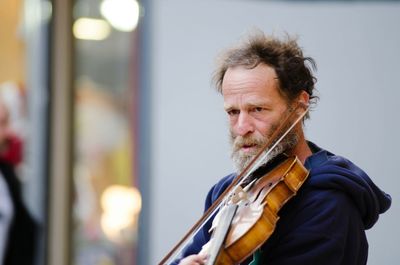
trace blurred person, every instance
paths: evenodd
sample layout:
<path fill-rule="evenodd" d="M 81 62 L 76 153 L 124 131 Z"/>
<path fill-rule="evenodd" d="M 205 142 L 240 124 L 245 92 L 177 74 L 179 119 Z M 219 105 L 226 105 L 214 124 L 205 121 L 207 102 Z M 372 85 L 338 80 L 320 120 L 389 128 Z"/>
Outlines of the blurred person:
<path fill-rule="evenodd" d="M 374 184 L 366 173 L 346 158 L 333 154 L 306 139 L 302 122 L 298 122 L 295 126 L 266 158 L 263 165 L 251 175 L 250 181 L 256 181 L 266 173 L 259 173 L 263 168 L 268 168 L 289 156 L 296 156 L 302 165 L 309 171 L 309 175 L 296 195 L 287 202 L 279 212 L 280 218 L 271 236 L 262 244 L 252 250 L 252 254 L 239 263 L 255 265 L 259 264 L 280 265 L 294 264 L 301 265 L 323 264 L 328 265 L 366 265 L 368 254 L 368 245 L 365 230 L 370 228 L 377 222 L 379 215 L 387 210 L 391 204 L 391 198 Z M 215 81 L 217 89 L 223 96 L 224 106 L 230 126 L 230 138 L 232 146 L 232 158 L 237 171 L 223 178 L 211 188 L 206 198 L 205 205 L 206 210 L 213 204 L 238 174 L 244 170 L 252 159 L 258 154 L 281 123 L 298 105 L 308 106 L 316 100 L 314 88 L 315 80 L 311 67 L 315 66 L 314 59 L 305 56 L 294 38 L 288 37 L 283 40 L 260 33 L 252 36 L 240 45 L 226 51 L 221 58 L 220 64 L 216 70 Z M 209 254 L 203 247 L 210 241 L 213 215 L 211 219 L 204 225 L 185 248 L 181 258 L 175 262 L 181 265 L 206 264 Z M 268 230 L 259 230 L 259 233 L 268 233 Z"/>
<path fill-rule="evenodd" d="M 34 264 L 34 249 L 36 230 L 36 225 L 33 219 L 30 215 L 22 199 L 21 186 L 19 181 L 15 173 L 15 167 L 22 161 L 22 142 L 18 136 L 9 129 L 9 113 L 5 104 L 0 99 L 0 264 L 7 265 L 27 265 Z"/>

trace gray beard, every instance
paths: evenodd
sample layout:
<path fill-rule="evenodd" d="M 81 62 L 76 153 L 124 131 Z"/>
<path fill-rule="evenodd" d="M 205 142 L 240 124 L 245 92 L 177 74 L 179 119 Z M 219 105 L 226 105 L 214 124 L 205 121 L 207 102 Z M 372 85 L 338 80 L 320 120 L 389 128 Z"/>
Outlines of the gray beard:
<path fill-rule="evenodd" d="M 231 157 L 236 170 L 239 173 L 243 171 L 258 153 L 263 146 L 265 146 L 269 139 L 270 138 L 265 136 L 261 139 L 254 139 L 247 137 L 237 136 L 235 137 L 231 131 L 230 139 L 232 150 Z M 275 148 L 271 150 L 267 156 L 263 162 L 262 160 L 262 165 L 267 163 L 280 154 L 292 149 L 297 145 L 299 139 L 297 134 L 292 130 Z M 243 145 L 243 141 L 247 144 L 253 143 L 257 144 L 257 148 L 251 152 L 244 153 L 240 150 Z M 263 155 L 267 153 L 268 149 L 263 152 Z"/>

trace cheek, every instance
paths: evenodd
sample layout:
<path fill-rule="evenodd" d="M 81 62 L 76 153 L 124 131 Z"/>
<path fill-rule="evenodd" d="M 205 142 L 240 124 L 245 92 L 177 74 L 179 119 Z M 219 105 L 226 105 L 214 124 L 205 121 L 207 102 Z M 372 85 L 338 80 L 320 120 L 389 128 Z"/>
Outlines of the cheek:
<path fill-rule="evenodd" d="M 279 120 L 278 122 L 266 121 L 258 121 L 256 125 L 256 130 L 260 135 L 270 137 L 273 133 L 279 126 Z"/>
<path fill-rule="evenodd" d="M 282 110 L 284 111 L 271 113 L 271 115 L 265 116 L 261 119 L 259 119 L 257 125 L 258 131 L 264 135 L 265 136 L 271 136 L 273 132 L 275 132 L 281 124 L 286 118 L 287 114 L 285 110 Z"/>
<path fill-rule="evenodd" d="M 238 120 L 236 116 L 230 116 L 228 117 L 229 127 L 231 131 L 234 131 L 236 129 L 237 125 L 237 120 Z"/>
<path fill-rule="evenodd" d="M 268 125 L 270 124 L 265 123 L 261 123 L 256 125 L 256 131 L 263 136 L 270 136 L 271 134 L 271 130 L 272 132 L 271 126 Z"/>
<path fill-rule="evenodd" d="M 234 124 L 236 123 L 237 118 L 234 116 L 228 116 L 228 120 L 231 127 L 235 125 Z"/>

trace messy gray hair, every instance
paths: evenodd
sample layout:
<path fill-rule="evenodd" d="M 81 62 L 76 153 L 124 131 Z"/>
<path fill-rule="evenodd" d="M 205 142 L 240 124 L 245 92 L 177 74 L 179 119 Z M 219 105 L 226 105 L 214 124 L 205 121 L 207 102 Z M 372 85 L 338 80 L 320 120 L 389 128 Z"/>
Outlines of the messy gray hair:
<path fill-rule="evenodd" d="M 222 94 L 222 85 L 225 74 L 229 67 L 243 66 L 250 69 L 254 68 L 262 63 L 272 67 L 275 71 L 278 78 L 279 90 L 287 102 L 292 102 L 302 91 L 306 91 L 310 97 L 310 103 L 315 103 L 318 98 L 315 94 L 314 87 L 316 79 L 313 75 L 312 70 L 316 70 L 315 60 L 310 57 L 304 57 L 302 49 L 298 46 L 296 38 L 286 35 L 286 38 L 281 39 L 271 36 L 267 36 L 259 30 L 253 34 L 245 41 L 238 46 L 232 48 L 227 50 L 220 56 L 217 68 L 214 74 L 213 80 L 218 91 Z"/>

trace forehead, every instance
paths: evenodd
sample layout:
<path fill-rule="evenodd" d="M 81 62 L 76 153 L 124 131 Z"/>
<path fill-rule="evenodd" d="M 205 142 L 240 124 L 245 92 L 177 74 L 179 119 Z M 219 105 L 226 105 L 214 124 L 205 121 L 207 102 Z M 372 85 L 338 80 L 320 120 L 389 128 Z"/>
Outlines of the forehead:
<path fill-rule="evenodd" d="M 232 95 L 245 94 L 262 95 L 270 97 L 281 97 L 278 87 L 279 87 L 278 79 L 275 70 L 271 67 L 265 64 L 260 64 L 255 67 L 250 69 L 243 66 L 239 66 L 228 68 L 224 76 L 222 84 L 222 93 L 225 98 Z"/>

